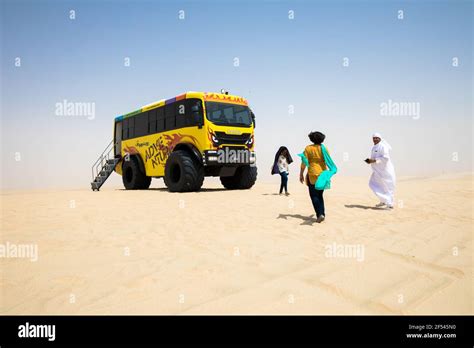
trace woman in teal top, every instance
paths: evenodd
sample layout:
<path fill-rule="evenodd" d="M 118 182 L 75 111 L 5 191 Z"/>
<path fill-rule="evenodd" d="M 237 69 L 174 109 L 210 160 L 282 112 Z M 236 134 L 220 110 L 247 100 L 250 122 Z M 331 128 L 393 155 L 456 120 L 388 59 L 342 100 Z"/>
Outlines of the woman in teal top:
<path fill-rule="evenodd" d="M 304 152 L 299 155 L 302 160 L 300 175 L 300 182 L 304 182 L 308 185 L 309 193 L 314 208 L 316 213 L 318 223 L 324 221 L 326 213 L 323 196 L 324 190 L 330 188 L 330 179 L 337 171 L 337 169 L 325 146 L 322 144 L 325 138 L 324 134 L 320 132 L 310 132 L 309 137 L 313 144 L 306 147 Z M 308 169 L 306 181 L 304 177 L 304 172 L 307 167 Z"/>

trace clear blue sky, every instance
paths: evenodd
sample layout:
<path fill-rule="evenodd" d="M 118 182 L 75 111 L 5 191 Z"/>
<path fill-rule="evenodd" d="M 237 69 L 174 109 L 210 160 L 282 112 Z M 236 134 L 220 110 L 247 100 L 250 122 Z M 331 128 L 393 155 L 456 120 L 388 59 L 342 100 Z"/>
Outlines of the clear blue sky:
<path fill-rule="evenodd" d="M 256 144 L 261 179 L 269 178 L 269 168 L 278 145 L 287 145 L 295 156 L 305 147 L 309 130 L 321 130 L 327 135 L 326 143 L 340 169 L 340 175 L 368 175 L 369 171 L 362 161 L 370 152 L 372 132 L 381 132 L 391 144 L 398 176 L 433 175 L 451 172 L 472 171 L 472 88 L 473 1 L 137 1 L 39 1 L 1 1 L 1 34 L 2 188 L 19 188 L 54 186 L 86 187 L 90 179 L 90 166 L 111 138 L 114 117 L 156 100 L 172 97 L 189 90 L 216 91 L 226 87 L 231 93 L 246 97 L 257 116 Z M 75 102 L 95 102 L 95 118 L 55 116 L 55 104 L 64 100 Z M 409 116 L 380 116 L 380 104 L 389 100 L 420 103 L 420 117 L 416 120 Z M 124 67 L 124 57 L 130 57 L 131 67 Z M 398 10 L 404 10 L 404 20 L 397 19 Z M 15 67 L 15 57 L 21 57 L 21 67 Z M 69 19 L 70 9 L 76 12 L 76 20 Z M 180 9 L 185 11 L 185 20 L 178 19 Z M 453 56 L 458 58 L 459 66 L 452 67 Z M 239 57 L 240 67 L 234 67 L 234 57 Z M 349 58 L 349 66 L 343 67 L 343 57 Z M 294 10 L 295 19 L 290 20 L 287 13 Z M 294 114 L 288 114 L 289 105 L 294 105 Z M 452 161 L 453 151 L 458 154 L 458 161 Z M 14 160 L 17 152 L 21 154 L 21 161 Z"/>

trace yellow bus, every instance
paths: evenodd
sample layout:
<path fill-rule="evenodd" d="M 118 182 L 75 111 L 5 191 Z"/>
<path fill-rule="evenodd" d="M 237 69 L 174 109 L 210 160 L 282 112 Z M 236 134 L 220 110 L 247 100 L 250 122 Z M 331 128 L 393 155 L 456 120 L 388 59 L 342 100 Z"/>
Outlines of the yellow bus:
<path fill-rule="evenodd" d="M 92 172 L 93 180 L 91 184 L 93 190 L 99 190 L 114 169 L 121 177 L 126 189 L 148 189 L 152 178 L 164 178 L 165 184 L 171 192 L 197 191 L 201 188 L 205 176 L 219 176 L 224 187 L 228 189 L 249 189 L 254 185 L 257 175 L 254 134 L 255 116 L 249 107 L 245 98 L 226 93 L 188 92 L 173 98 L 159 101 L 145 106 L 135 111 L 115 118 L 113 141 L 95 163 Z"/>

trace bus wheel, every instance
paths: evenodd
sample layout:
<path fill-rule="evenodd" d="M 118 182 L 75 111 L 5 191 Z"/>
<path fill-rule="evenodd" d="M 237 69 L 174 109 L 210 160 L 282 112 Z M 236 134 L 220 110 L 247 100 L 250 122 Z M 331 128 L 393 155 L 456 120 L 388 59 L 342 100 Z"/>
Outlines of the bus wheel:
<path fill-rule="evenodd" d="M 242 166 L 237 169 L 234 176 L 226 177 L 220 177 L 221 182 L 223 186 L 227 189 L 249 189 L 255 184 L 257 176 L 257 167 L 253 167 L 248 165 L 246 166 Z"/>
<path fill-rule="evenodd" d="M 198 191 L 202 186 L 204 178 L 204 171 L 202 165 L 195 160 L 188 152 L 181 150 L 175 150 L 168 158 L 166 162 L 164 181 L 170 192 L 181 192 Z"/>
<path fill-rule="evenodd" d="M 122 173 L 122 179 L 124 186 L 127 190 L 144 189 L 148 189 L 151 183 L 151 177 L 146 176 L 141 170 L 137 159 L 131 156 L 129 160 L 123 162 Z"/>

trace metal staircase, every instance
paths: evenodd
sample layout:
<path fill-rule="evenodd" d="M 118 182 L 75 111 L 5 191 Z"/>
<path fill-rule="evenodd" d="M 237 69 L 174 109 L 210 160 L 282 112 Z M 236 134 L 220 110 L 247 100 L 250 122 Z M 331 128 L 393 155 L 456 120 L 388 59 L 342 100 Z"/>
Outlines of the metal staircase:
<path fill-rule="evenodd" d="M 93 191 L 99 191 L 100 187 L 104 184 L 107 179 L 114 170 L 116 166 L 121 159 L 120 157 L 114 157 L 114 143 L 115 142 L 111 141 L 93 165 L 92 168 L 92 178 L 91 187 Z"/>

